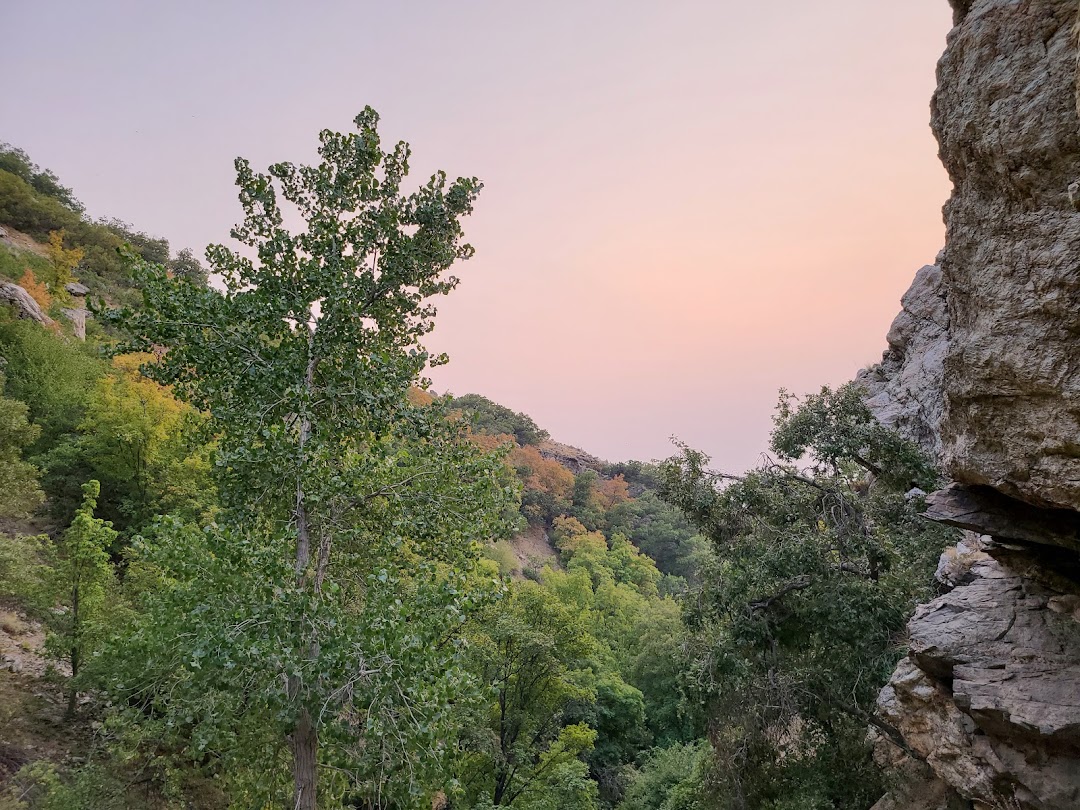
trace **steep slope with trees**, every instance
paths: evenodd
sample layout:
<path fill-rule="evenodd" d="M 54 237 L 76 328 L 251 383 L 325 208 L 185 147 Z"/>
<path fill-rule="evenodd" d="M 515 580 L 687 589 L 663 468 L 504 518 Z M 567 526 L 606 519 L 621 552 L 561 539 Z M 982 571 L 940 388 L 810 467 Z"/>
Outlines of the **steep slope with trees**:
<path fill-rule="evenodd" d="M 470 209 L 478 184 L 435 179 L 409 198 L 395 192 L 407 173 L 407 146 L 381 153 L 370 111 L 354 135 L 323 134 L 324 164 L 318 172 L 279 164 L 262 176 L 237 163 L 247 219 L 236 231 L 261 254 L 256 265 L 220 247 L 209 252 L 226 292 L 207 287 L 203 272 L 178 272 L 163 240 L 130 238 L 105 262 L 51 225 L 65 224 L 96 237 L 124 230 L 116 222 L 90 223 L 70 199 L 52 199 L 31 184 L 40 171 L 17 149 L 11 219 L 49 242 L 13 238 L 7 265 L 56 316 L 69 278 L 88 282 L 117 308 L 95 322 L 85 342 L 2 310 L 0 341 L 6 374 L 5 514 L 16 518 L 40 507 L 50 537 L 30 535 L 34 523 L 12 524 L 4 536 L 0 573 L 7 606 L 51 633 L 40 660 L 53 656 L 70 727 L 103 723 L 97 752 L 78 768 L 41 760 L 9 775 L 12 806 L 131 806 L 174 801 L 217 807 L 254 801 L 303 806 L 430 806 L 432 800 L 527 808 L 611 805 L 621 796 L 637 758 L 653 744 L 695 736 L 677 688 L 679 607 L 657 587 L 665 577 L 627 538 L 659 517 L 675 547 L 693 535 L 640 482 L 651 475 L 636 464 L 637 485 L 618 473 L 566 467 L 587 455 L 553 442 L 530 419 L 480 397 L 434 398 L 416 387 L 428 358 L 418 346 L 432 315 L 425 298 L 452 290 L 449 263 L 468 256 L 455 220 Z M 499 580 L 496 545 L 530 522 L 552 542 L 552 557 L 510 580 Z M 293 237 L 279 228 L 273 185 L 308 212 L 308 230 Z M 22 673 L 12 683 L 42 688 Z M 18 763 L 30 749 L 7 749 Z"/>
<path fill-rule="evenodd" d="M 739 477 L 713 473 L 703 455 L 687 447 L 666 463 L 608 462 L 554 440 L 530 418 L 478 395 L 436 396 L 422 379 L 427 366 L 444 361 L 422 348 L 434 316 L 432 301 L 458 285 L 450 267 L 472 255 L 461 231 L 481 184 L 440 174 L 407 193 L 409 147 L 382 148 L 374 111 L 364 110 L 351 133 L 321 132 L 318 166 L 273 165 L 264 174 L 236 161 L 244 221 L 232 232 L 246 253 L 215 245 L 206 252 L 218 287 L 191 255 L 114 220 L 89 221 L 69 189 L 15 148 L 0 151 L 0 271 L 50 316 L 46 323 L 0 305 L 0 519 L 0 642 L 13 652 L 0 686 L 14 722 L 0 731 L 0 808 L 398 808 L 555 810 L 868 807 L 883 787 L 866 734 L 906 744 L 869 706 L 901 653 L 898 638 L 914 604 L 928 596 L 944 531 L 918 518 L 936 473 L 916 448 L 873 420 L 853 387 L 780 401 L 772 444 L 778 460 Z M 71 283 L 85 283 L 100 305 L 83 341 L 65 321 Z M 301 230 L 284 227 L 283 204 L 301 213 Z"/>

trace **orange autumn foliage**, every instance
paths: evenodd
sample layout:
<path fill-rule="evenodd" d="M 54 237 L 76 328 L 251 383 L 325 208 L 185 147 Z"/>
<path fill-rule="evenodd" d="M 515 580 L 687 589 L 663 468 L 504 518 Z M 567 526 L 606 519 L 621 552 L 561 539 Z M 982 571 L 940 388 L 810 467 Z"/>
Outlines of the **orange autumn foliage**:
<path fill-rule="evenodd" d="M 486 452 L 490 452 L 506 445 L 515 443 L 515 439 L 513 435 L 509 434 L 495 434 L 475 433 L 470 430 L 468 434 L 469 441 Z"/>
<path fill-rule="evenodd" d="M 560 498 L 570 498 L 575 478 L 570 471 L 555 461 L 542 456 L 533 445 L 519 446 L 513 434 L 497 434 L 475 433 L 469 431 L 468 438 L 471 443 L 489 452 L 508 445 L 512 447 L 506 457 L 506 462 L 509 467 L 516 471 L 526 489 L 549 493 Z"/>
<path fill-rule="evenodd" d="M 434 403 L 434 397 L 427 391 L 416 386 L 410 386 L 407 393 L 407 397 L 410 404 L 419 407 L 425 407 Z"/>
<path fill-rule="evenodd" d="M 53 301 L 44 283 L 37 279 L 32 270 L 28 268 L 20 279 L 18 283 L 34 300 L 46 313 L 49 309 Z"/>
<path fill-rule="evenodd" d="M 519 472 L 526 488 L 552 494 L 558 498 L 571 498 L 574 484 L 574 474 L 554 460 L 544 458 L 533 445 L 512 448 L 507 461 Z"/>
<path fill-rule="evenodd" d="M 562 554 L 565 560 L 577 555 L 602 555 L 608 551 L 607 541 L 603 533 L 599 531 L 590 531 L 576 518 L 568 516 L 559 516 L 553 522 L 553 538 L 556 546 Z"/>
<path fill-rule="evenodd" d="M 556 461 L 543 457 L 533 445 L 519 446 L 513 434 L 498 434 L 476 433 L 469 431 L 468 438 L 471 443 L 488 452 L 510 445 L 511 449 L 506 457 L 506 464 L 516 471 L 526 489 L 549 493 L 560 498 L 569 498 L 572 493 L 575 478 L 571 472 Z"/>
<path fill-rule="evenodd" d="M 596 482 L 593 494 L 595 501 L 600 508 L 606 511 L 630 499 L 630 495 L 628 485 L 621 473 L 610 479 L 601 479 Z"/>

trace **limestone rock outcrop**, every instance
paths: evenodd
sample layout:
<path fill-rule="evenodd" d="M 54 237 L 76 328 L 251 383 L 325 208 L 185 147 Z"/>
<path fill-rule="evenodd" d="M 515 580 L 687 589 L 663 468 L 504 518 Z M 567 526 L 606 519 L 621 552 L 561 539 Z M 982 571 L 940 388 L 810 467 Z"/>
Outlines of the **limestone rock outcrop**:
<path fill-rule="evenodd" d="M 910 437 L 936 458 L 942 455 L 940 429 L 944 413 L 943 372 L 948 343 L 949 316 L 942 284 L 942 273 L 936 265 L 928 265 L 919 270 L 911 286 L 902 299 L 902 310 L 893 322 L 887 335 L 888 348 L 884 353 L 881 363 L 860 372 L 856 380 L 867 392 L 869 405 L 880 421 Z"/>
<path fill-rule="evenodd" d="M 1070 200 L 1069 187 L 1080 179 L 1080 120 L 1077 113 L 1077 3 L 1066 0 L 971 0 L 954 4 L 958 19 L 938 68 L 938 86 L 932 102 L 932 126 L 954 188 L 944 210 L 947 232 L 940 263 L 950 320 L 943 379 L 947 406 L 941 430 L 945 465 L 952 479 L 963 484 L 986 486 L 1036 505 L 1080 508 L 1080 213 Z"/>
<path fill-rule="evenodd" d="M 921 607 L 910 622 L 911 653 L 894 674 L 878 702 L 884 717 L 900 730 L 905 740 L 947 784 L 960 788 L 964 796 L 993 807 L 1072 808 L 1080 806 L 1080 770 L 1077 766 L 1080 740 L 1080 610 L 1080 592 L 1074 589 L 1056 590 L 991 559 L 978 562 L 972 568 L 973 581 Z"/>
<path fill-rule="evenodd" d="M 50 325 L 54 322 L 44 313 L 38 304 L 23 287 L 13 283 L 0 281 L 0 304 L 5 304 L 13 307 L 19 318 L 33 320 L 43 325 Z"/>
<path fill-rule="evenodd" d="M 937 455 L 951 484 L 928 498 L 927 517 L 985 536 L 944 554 L 938 576 L 951 590 L 919 609 L 909 623 L 910 650 L 879 697 L 879 714 L 899 731 L 910 751 L 902 770 L 914 775 L 879 807 L 903 807 L 903 795 L 926 797 L 926 806 L 961 801 L 976 809 L 1069 810 L 1080 808 L 1080 132 L 1077 34 L 1080 5 L 1074 0 L 952 0 L 955 24 L 938 67 L 938 87 L 932 103 L 932 126 L 954 189 L 945 207 L 946 243 L 935 268 L 921 269 L 891 330 L 882 363 L 859 374 L 875 414 Z"/>
<path fill-rule="evenodd" d="M 65 285 L 65 289 L 72 299 L 72 307 L 64 309 L 65 316 L 71 321 L 74 335 L 78 340 L 86 340 L 86 321 L 90 314 L 86 306 L 86 298 L 90 291 L 88 287 L 78 282 L 72 282 Z"/>
<path fill-rule="evenodd" d="M 603 469 L 604 463 L 601 459 L 581 449 L 545 438 L 537 445 L 537 449 L 542 457 L 553 460 L 577 474 L 589 470 L 599 471 Z"/>

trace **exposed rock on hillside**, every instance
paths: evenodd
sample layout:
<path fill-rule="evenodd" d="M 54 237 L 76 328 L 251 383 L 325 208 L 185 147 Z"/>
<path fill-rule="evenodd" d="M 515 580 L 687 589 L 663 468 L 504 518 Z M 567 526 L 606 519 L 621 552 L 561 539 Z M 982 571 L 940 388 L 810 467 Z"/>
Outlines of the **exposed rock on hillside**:
<path fill-rule="evenodd" d="M 65 316 L 71 321 L 75 337 L 80 340 L 86 340 L 86 320 L 90 314 L 86 307 L 86 297 L 89 292 L 89 288 L 79 282 L 73 282 L 65 285 L 65 290 L 71 295 L 73 307 L 64 309 Z"/>
<path fill-rule="evenodd" d="M 50 325 L 54 322 L 43 312 L 37 303 L 24 288 L 14 283 L 0 281 L 0 303 L 13 307 L 18 317 L 33 320 L 43 325 Z"/>
<path fill-rule="evenodd" d="M 1080 595 L 1053 590 L 992 559 L 973 565 L 973 581 L 921 607 L 910 622 L 911 656 L 900 665 L 878 702 L 884 716 L 900 730 L 908 744 L 949 784 L 961 789 L 963 795 L 994 807 L 1073 808 L 1080 796 L 1080 768 L 1076 767 L 1080 732 L 1080 613 L 1073 615 L 1080 603 Z"/>
<path fill-rule="evenodd" d="M 46 246 L 38 242 L 30 236 L 8 225 L 2 225 L 0 229 L 0 245 L 19 252 L 29 252 L 42 257 L 48 258 L 48 250 Z"/>
<path fill-rule="evenodd" d="M 868 403 L 880 421 L 912 438 L 935 457 L 941 457 L 940 427 L 944 414 L 943 365 L 948 346 L 949 319 L 940 270 L 937 266 L 928 265 L 919 270 L 911 286 L 902 299 L 902 310 L 893 322 L 887 335 L 888 347 L 880 364 L 860 372 L 857 381 L 870 393 Z"/>
<path fill-rule="evenodd" d="M 939 572 L 954 589 L 920 608 L 909 624 L 911 648 L 879 699 L 879 712 L 899 730 L 914 755 L 925 760 L 938 780 L 917 776 L 899 793 L 926 795 L 943 807 L 957 794 L 976 808 L 1064 810 L 1080 807 L 1080 119 L 1077 114 L 1077 3 L 1072 0 L 953 0 L 955 26 L 940 64 L 931 122 L 955 190 L 944 209 L 948 236 L 937 267 L 921 270 L 889 335 L 889 348 L 881 364 L 860 374 L 876 415 L 938 454 L 953 484 L 929 497 L 928 517 L 994 538 L 976 547 L 947 552 Z M 895 795 L 882 800 L 880 808 L 904 806 Z"/>
<path fill-rule="evenodd" d="M 578 448 L 548 439 L 545 439 L 537 445 L 537 450 L 543 457 L 553 460 L 577 474 L 589 469 L 599 472 L 604 466 L 604 462 L 596 456 Z"/>

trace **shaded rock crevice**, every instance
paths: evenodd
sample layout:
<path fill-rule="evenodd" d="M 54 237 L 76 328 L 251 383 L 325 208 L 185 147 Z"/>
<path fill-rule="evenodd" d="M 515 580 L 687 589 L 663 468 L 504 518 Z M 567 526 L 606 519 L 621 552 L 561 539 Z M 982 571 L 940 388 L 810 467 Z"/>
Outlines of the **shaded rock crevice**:
<path fill-rule="evenodd" d="M 992 536 L 998 540 L 1008 540 L 1031 544 L 1057 546 L 1080 554 L 1080 511 L 1056 508 L 1042 508 L 1010 497 L 990 487 L 954 484 L 927 497 L 926 517 L 944 524 Z"/>

